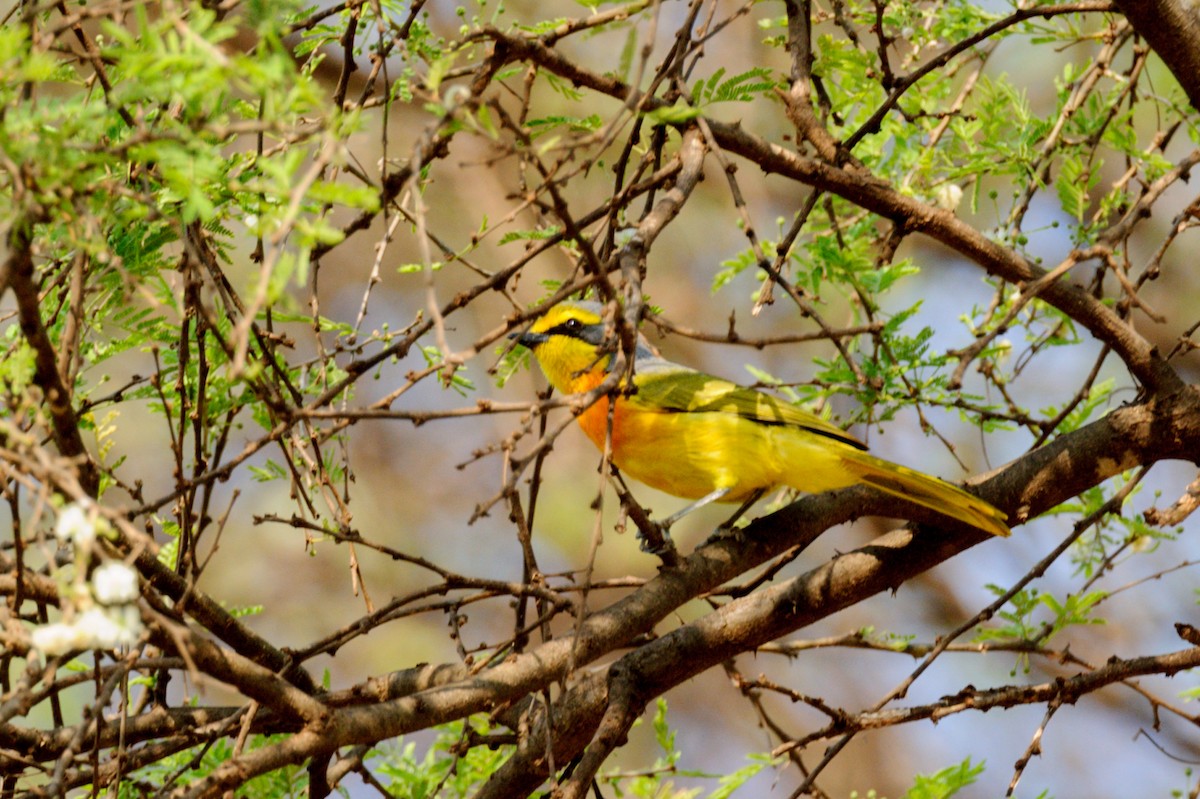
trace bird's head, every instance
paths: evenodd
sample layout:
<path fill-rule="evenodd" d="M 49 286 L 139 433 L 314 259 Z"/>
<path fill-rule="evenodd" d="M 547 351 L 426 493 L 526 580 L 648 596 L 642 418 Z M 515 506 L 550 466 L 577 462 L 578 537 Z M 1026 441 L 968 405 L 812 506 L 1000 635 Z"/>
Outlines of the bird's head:
<path fill-rule="evenodd" d="M 606 325 L 602 315 L 603 309 L 600 304 L 588 301 L 567 301 L 555 305 L 533 323 L 528 330 L 516 336 L 518 342 L 532 351 L 550 383 L 561 392 L 570 394 L 589 390 L 603 380 L 612 356 L 600 350 L 606 336 Z"/>

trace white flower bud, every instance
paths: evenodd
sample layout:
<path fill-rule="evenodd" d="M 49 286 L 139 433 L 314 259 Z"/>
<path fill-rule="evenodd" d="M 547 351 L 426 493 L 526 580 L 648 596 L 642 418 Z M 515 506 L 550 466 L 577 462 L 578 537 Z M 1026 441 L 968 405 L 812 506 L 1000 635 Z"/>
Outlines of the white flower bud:
<path fill-rule="evenodd" d="M 946 183 L 939 186 L 935 193 L 935 204 L 942 209 L 950 211 L 955 211 L 961 202 L 963 195 L 963 189 L 956 184 Z"/>
<path fill-rule="evenodd" d="M 55 530 L 56 538 L 65 543 L 72 543 L 78 548 L 84 550 L 90 549 L 96 538 L 96 529 L 95 524 L 83 507 L 76 502 L 64 508 L 59 514 Z"/>
<path fill-rule="evenodd" d="M 74 624 L 56 623 L 43 625 L 33 629 L 31 633 L 31 644 L 33 649 L 45 659 L 64 654 L 69 651 L 86 647 L 85 635 Z"/>
<path fill-rule="evenodd" d="M 81 629 L 88 638 L 87 649 L 110 649 L 135 644 L 142 630 L 140 618 L 135 607 L 127 605 L 111 608 L 93 608 L 83 613 L 75 622 L 75 626 Z"/>
<path fill-rule="evenodd" d="M 92 574 L 92 593 L 96 601 L 103 605 L 127 604 L 136 601 L 139 595 L 138 574 L 123 562 L 110 562 L 99 566 Z"/>
<path fill-rule="evenodd" d="M 136 606 L 129 604 L 108 608 L 94 607 L 85 611 L 69 623 L 57 623 L 38 626 L 31 631 L 32 650 L 45 659 L 77 650 L 110 649 L 136 644 L 143 630 L 143 626 Z"/>

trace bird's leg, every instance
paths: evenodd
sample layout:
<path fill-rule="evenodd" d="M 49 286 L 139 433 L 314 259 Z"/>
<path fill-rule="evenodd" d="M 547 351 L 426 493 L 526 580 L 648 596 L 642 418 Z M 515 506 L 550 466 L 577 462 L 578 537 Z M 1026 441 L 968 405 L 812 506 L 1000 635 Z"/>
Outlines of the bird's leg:
<path fill-rule="evenodd" d="M 677 521 L 684 516 L 713 502 L 718 501 L 728 494 L 731 489 L 728 487 L 716 489 L 697 500 L 659 523 L 663 528 L 668 529 Z"/>
<path fill-rule="evenodd" d="M 678 555 L 669 533 L 669 526 L 653 521 L 645 511 L 633 498 L 619 473 L 614 468 L 612 474 L 615 479 L 613 484 L 625 511 L 636 526 L 640 548 L 644 551 L 660 557 L 667 566 L 674 566 L 678 561 Z"/>
<path fill-rule="evenodd" d="M 644 526 L 632 512 L 631 516 L 638 526 L 641 542 L 641 548 L 649 553 L 661 557 L 666 565 L 674 565 L 679 559 L 669 532 L 671 526 L 681 518 L 691 512 L 706 505 L 719 500 L 730 492 L 730 488 L 721 488 L 713 491 L 658 523 L 647 518 Z"/>
<path fill-rule="evenodd" d="M 703 544 L 708 544 L 721 539 L 732 533 L 736 533 L 734 526 L 750 507 L 766 493 L 767 488 L 761 488 L 752 492 L 747 498 L 730 517 L 719 525 L 710 537 Z"/>
<path fill-rule="evenodd" d="M 718 533 L 732 530 L 737 522 L 749 509 L 754 504 L 766 493 L 767 488 L 759 488 L 752 492 L 733 514 L 717 528 Z"/>

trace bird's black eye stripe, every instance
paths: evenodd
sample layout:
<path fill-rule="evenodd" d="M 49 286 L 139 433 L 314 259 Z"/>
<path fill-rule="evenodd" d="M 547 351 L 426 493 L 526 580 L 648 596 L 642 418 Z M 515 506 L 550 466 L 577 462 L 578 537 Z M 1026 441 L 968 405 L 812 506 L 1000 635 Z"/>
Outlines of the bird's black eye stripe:
<path fill-rule="evenodd" d="M 550 329 L 547 333 L 549 335 L 564 335 L 569 337 L 578 338 L 580 333 L 585 327 L 583 323 L 577 318 L 570 318 Z"/>

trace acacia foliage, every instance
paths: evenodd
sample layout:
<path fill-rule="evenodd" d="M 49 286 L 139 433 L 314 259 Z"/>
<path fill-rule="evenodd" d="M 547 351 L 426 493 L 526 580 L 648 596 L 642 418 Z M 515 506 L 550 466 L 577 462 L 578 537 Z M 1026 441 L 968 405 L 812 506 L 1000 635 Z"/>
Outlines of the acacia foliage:
<path fill-rule="evenodd" d="M 1185 530 L 1199 482 L 1149 510 L 1128 501 L 1165 461 L 1196 461 L 1200 443 L 1190 259 L 1197 198 L 1186 183 L 1199 157 L 1194 22 L 1160 6 L 1089 1 L 996 10 L 965 2 L 513 4 L 111 3 L 14 5 L 0 31 L 0 221 L 5 237 L 0 469 L 11 534 L 0 551 L 4 651 L 0 659 L 0 772 L 4 791 L 56 796 L 84 787 L 117 794 L 329 793 L 350 778 L 407 795 L 586 795 L 597 778 L 634 795 L 653 795 L 688 766 L 661 708 L 652 726 L 660 756 L 648 776 L 629 777 L 607 765 L 651 702 L 693 678 L 719 671 L 738 710 L 770 733 L 767 750 L 715 788 L 719 796 L 764 770 L 799 796 L 874 786 L 943 796 L 982 778 L 996 795 L 1037 771 L 1042 741 L 1101 697 L 1121 709 L 1121 730 L 1148 727 L 1163 750 L 1195 748 L 1194 717 L 1169 683 L 1135 684 L 1200 665 L 1196 632 L 1170 613 L 1129 632 L 1141 608 L 1173 604 L 1167 578 L 1188 572 Z M 741 532 L 606 568 L 613 518 L 582 502 L 552 506 L 557 471 L 580 471 L 627 527 L 645 523 L 644 496 L 569 459 L 571 411 L 599 397 L 536 397 L 504 384 L 526 364 L 507 339 L 548 304 L 585 291 L 607 303 L 618 351 L 640 322 L 666 347 L 694 339 L 757 361 L 753 377 L 789 399 L 872 430 L 904 425 L 927 432 L 919 456 L 961 463 L 974 489 L 1013 520 L 1007 573 L 989 573 L 990 599 L 927 572 L 982 542 L 983 536 L 864 488 L 794 499 L 783 495 Z M 979 747 L 934 769 L 917 760 L 864 776 L 848 753 L 868 738 L 882 752 L 917 731 L 935 745 L 955 716 L 971 716 Z M 269 529 L 350 576 L 360 609 L 328 624 L 326 586 L 295 579 L 264 537 Z M 866 514 L 915 522 L 815 558 L 821 533 Z M 266 608 L 231 607 L 218 576 L 248 565 L 258 581 L 286 586 Z M 870 685 L 854 702 L 804 678 L 825 649 Z M 417 508 L 413 499 L 445 483 L 453 441 L 469 441 L 471 486 Z M 452 549 L 400 531 L 423 524 L 458 532 L 474 521 L 499 543 Z M 411 645 L 427 617 L 448 625 L 429 663 Z M 924 587 L 892 616 L 874 596 L 912 581 Z M 885 690 L 872 675 L 903 654 L 918 661 Z M 434 727 L 440 743 L 421 755 L 397 738 Z M 960 670 L 927 669 L 953 651 L 972 655 Z M 441 430 L 434 439 L 394 438 L 410 426 Z M 1036 785 L 1053 787 L 1057 749 Z M 1007 725 L 999 707 L 1036 710 Z M 923 623 L 921 597 L 945 611 Z M 1096 762 L 1096 785 L 1119 778 Z M 138 574 L 133 597 L 120 563 Z"/>

